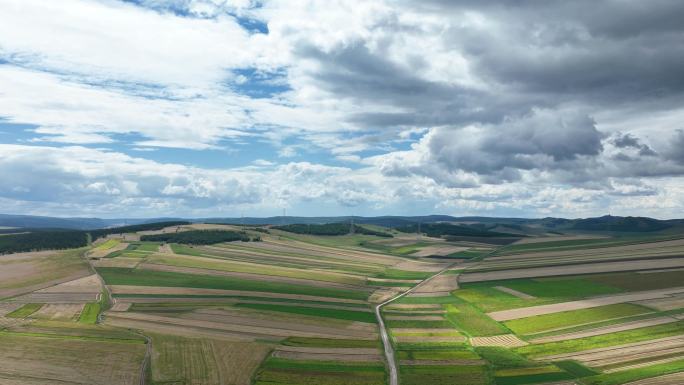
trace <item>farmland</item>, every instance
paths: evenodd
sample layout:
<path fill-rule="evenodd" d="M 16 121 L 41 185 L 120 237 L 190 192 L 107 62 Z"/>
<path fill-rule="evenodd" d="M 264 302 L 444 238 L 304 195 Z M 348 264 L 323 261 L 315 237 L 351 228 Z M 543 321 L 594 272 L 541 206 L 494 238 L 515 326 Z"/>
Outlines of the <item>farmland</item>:
<path fill-rule="evenodd" d="M 684 270 L 679 252 L 684 250 L 684 241 L 672 235 L 635 235 L 616 237 L 603 235 L 519 236 L 514 244 L 501 245 L 512 234 L 447 226 L 426 227 L 432 236 L 412 234 L 378 226 L 367 226 L 351 235 L 343 233 L 350 225 L 261 227 L 177 222 L 128 228 L 120 232 L 103 231 L 89 247 L 3 255 L 0 285 L 0 358 L 9 363 L 0 370 L 0 381 L 16 384 L 140 384 L 158 384 L 315 385 L 340 384 L 379 385 L 391 382 L 391 367 L 381 339 L 381 331 L 386 330 L 399 384 L 575 384 L 582 385 L 625 384 L 657 377 L 675 384 L 684 368 Z M 374 313 L 376 305 L 400 296 L 379 308 L 385 329 Z M 477 238 L 454 240 L 456 230 Z"/>

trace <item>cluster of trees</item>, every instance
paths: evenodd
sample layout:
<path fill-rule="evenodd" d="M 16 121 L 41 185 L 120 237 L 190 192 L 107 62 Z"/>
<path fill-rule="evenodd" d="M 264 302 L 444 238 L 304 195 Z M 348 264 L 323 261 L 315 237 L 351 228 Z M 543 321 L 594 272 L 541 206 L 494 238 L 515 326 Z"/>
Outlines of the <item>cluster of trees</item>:
<path fill-rule="evenodd" d="M 254 241 L 261 241 L 260 237 L 256 237 L 252 240 L 245 232 L 241 232 L 221 230 L 194 230 L 192 231 L 186 231 L 175 233 L 171 233 L 148 235 L 141 236 L 140 241 L 148 241 L 185 244 L 204 245 L 235 241 L 241 241 L 245 242 Z"/>
<path fill-rule="evenodd" d="M 294 224 L 279 226 L 275 226 L 272 228 L 293 233 L 302 234 L 321 235 L 332 236 L 345 235 L 351 233 L 351 225 L 348 223 L 330 223 L 326 224 Z M 373 230 L 357 225 L 353 225 L 354 233 L 392 238 L 392 234 Z"/>
<path fill-rule="evenodd" d="M 65 249 L 82 247 L 87 245 L 89 240 L 87 233 L 82 231 L 61 230 L 63 231 L 55 230 L 57 231 L 37 231 L 25 233 L 8 234 L 0 236 L 0 254 L 53 249 Z"/>
<path fill-rule="evenodd" d="M 520 235 L 492 231 L 465 226 L 457 225 L 446 223 L 430 223 L 420 225 L 416 224 L 412 224 L 395 228 L 398 231 L 406 233 L 417 233 L 420 228 L 420 233 L 423 233 L 430 237 L 453 236 L 486 237 L 520 237 Z"/>

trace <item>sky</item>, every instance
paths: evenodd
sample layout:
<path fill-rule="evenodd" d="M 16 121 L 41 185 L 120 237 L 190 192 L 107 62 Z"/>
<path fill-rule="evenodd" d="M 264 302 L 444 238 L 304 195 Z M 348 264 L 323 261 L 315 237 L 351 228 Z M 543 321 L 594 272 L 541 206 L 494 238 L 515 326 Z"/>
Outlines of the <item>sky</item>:
<path fill-rule="evenodd" d="M 355 0 L 0 0 L 0 213 L 64 216 L 134 217 L 218 217 L 289 215 L 416 215 L 431 214 L 574 218 L 604 215 L 641 215 L 662 218 L 684 218 L 684 3 L 678 0 L 498 0 Z"/>

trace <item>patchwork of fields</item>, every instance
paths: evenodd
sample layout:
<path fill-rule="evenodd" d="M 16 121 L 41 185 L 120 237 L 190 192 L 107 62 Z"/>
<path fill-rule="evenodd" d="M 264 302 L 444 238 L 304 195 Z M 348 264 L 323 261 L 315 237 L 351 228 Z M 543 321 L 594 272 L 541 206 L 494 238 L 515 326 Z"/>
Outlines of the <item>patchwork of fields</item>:
<path fill-rule="evenodd" d="M 1 255 L 0 294 L 0 384 L 93 384 L 382 385 L 390 382 L 390 368 L 374 307 L 391 300 L 380 308 L 400 384 L 522 385 L 527 384 L 634 385 L 683 383 L 684 356 L 684 238 L 580 236 L 528 238 L 507 246 L 468 241 L 448 241 L 397 233 L 395 239 L 363 234 L 328 236 L 289 233 L 275 229 L 202 224 L 178 226 L 152 231 L 107 236 L 86 249 Z M 246 240 L 200 245 L 140 241 L 140 236 L 210 229 L 241 232 Z"/>

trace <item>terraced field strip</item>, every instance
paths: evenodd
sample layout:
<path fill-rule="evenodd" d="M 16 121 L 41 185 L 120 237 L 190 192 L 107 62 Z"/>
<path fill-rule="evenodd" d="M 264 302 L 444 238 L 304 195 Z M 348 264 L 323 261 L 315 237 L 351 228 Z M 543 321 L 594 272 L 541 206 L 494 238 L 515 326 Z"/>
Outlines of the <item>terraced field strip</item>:
<path fill-rule="evenodd" d="M 684 384 L 684 371 L 679 373 L 675 373 L 636 381 L 627 383 L 624 385 L 679 385 Z"/>
<path fill-rule="evenodd" d="M 601 367 L 634 361 L 660 357 L 684 352 L 684 336 L 671 337 L 637 343 L 634 343 L 607 348 L 595 349 L 574 353 L 562 354 L 553 356 L 543 357 L 540 359 L 545 361 L 556 360 L 575 360 L 592 367 Z"/>
<path fill-rule="evenodd" d="M 215 246 L 206 246 L 193 248 L 194 254 L 191 255 L 217 259 L 244 262 L 257 262 L 274 266 L 288 267 L 305 269 L 310 268 L 330 269 L 332 267 L 336 267 L 338 271 L 356 272 L 363 273 L 370 273 L 382 271 L 385 265 L 379 264 L 364 263 L 358 259 L 352 260 L 343 259 L 332 257 L 299 256 L 265 253 L 254 251 L 247 251 L 219 244 Z"/>
<path fill-rule="evenodd" d="M 602 335 L 607 334 L 636 329 L 678 322 L 677 318 L 669 317 L 659 317 L 651 319 L 630 322 L 587 330 L 570 333 L 551 336 L 532 339 L 531 342 L 536 344 L 563 341 Z"/>
<path fill-rule="evenodd" d="M 653 299 L 666 298 L 672 295 L 684 292 L 684 287 L 666 289 L 654 290 L 625 294 L 607 296 L 595 297 L 582 300 L 543 305 L 507 310 L 488 313 L 491 318 L 498 321 L 506 321 L 540 315 L 596 307 L 628 302 L 633 302 Z"/>
<path fill-rule="evenodd" d="M 481 272 L 468 273 L 462 274 L 459 280 L 461 283 L 524 278 L 559 276 L 600 273 L 624 271 L 632 271 L 654 269 L 659 269 L 667 267 L 684 267 L 684 258 L 669 258 L 667 259 L 657 259 L 637 260 L 614 262 L 602 262 L 562 266 L 529 268 L 499 271 Z"/>
<path fill-rule="evenodd" d="M 174 287 L 139 286 L 124 285 L 108 285 L 114 295 L 121 294 L 147 295 L 184 296 L 220 296 L 243 297 L 257 297 L 262 298 L 266 296 L 270 298 L 277 298 L 308 301 L 313 301 L 334 302 L 356 304 L 367 304 L 366 301 L 360 300 L 341 298 L 308 295 L 250 291 L 194 288 Z"/>
<path fill-rule="evenodd" d="M 329 254 L 347 258 L 351 258 L 351 260 L 357 260 L 361 259 L 369 262 L 390 265 L 396 264 L 397 262 L 402 260 L 401 258 L 379 253 L 373 253 L 368 251 L 354 250 L 347 250 L 318 245 L 294 240 L 288 241 L 287 242 L 273 239 L 269 239 L 262 243 L 265 245 L 275 245 L 299 248 L 309 252 L 313 251 L 320 252 L 325 252 Z"/>
<path fill-rule="evenodd" d="M 313 272 L 310 270 L 298 269 L 253 263 L 222 260 L 202 257 L 160 254 L 155 254 L 146 260 L 147 264 L 167 265 L 188 268 L 199 268 L 211 270 L 227 271 L 241 273 L 250 273 L 261 276 L 279 276 L 291 278 L 298 278 L 304 280 L 323 281 L 347 284 L 361 286 L 365 285 L 365 278 L 349 274 L 320 271 Z"/>
<path fill-rule="evenodd" d="M 216 270 L 204 268 L 184 267 L 160 264 L 153 263 L 145 263 L 138 265 L 138 268 L 147 270 L 193 274 L 198 275 L 220 276 L 227 277 L 232 277 L 250 280 L 266 280 L 272 282 L 277 282 L 308 286 L 337 288 L 341 289 L 370 292 L 372 289 L 360 284 L 356 285 L 332 282 L 320 280 L 297 278 L 293 278 L 285 276 L 239 272 Z M 318 273 L 312 271 L 308 273 L 314 275 Z"/>
<path fill-rule="evenodd" d="M 98 299 L 99 293 L 48 293 L 34 292 L 26 295 L 13 298 L 9 301 L 20 303 L 42 303 L 65 304 L 82 304 L 97 301 Z"/>
<path fill-rule="evenodd" d="M 605 237 L 597 237 L 594 239 L 585 239 L 578 242 L 570 241 L 548 242 L 533 244 L 523 244 L 519 242 L 513 245 L 498 250 L 493 258 L 498 258 L 510 256 L 533 255 L 547 256 L 562 255 L 575 252 L 586 253 L 599 253 L 603 250 L 607 249 L 614 252 L 621 252 L 638 249 L 654 249 L 660 246 L 665 247 L 684 245 L 682 236 L 671 236 L 659 239 L 655 239 L 655 237 L 641 238 L 634 237 L 630 239 L 620 239 Z M 531 240 L 535 238 L 526 238 Z"/>
<path fill-rule="evenodd" d="M 43 306 L 37 311 L 31 315 L 32 318 L 36 318 L 58 320 L 72 320 L 78 316 L 82 311 L 85 305 L 83 304 L 47 304 Z"/>
<path fill-rule="evenodd" d="M 336 361 L 357 362 L 382 362 L 383 358 L 380 350 L 375 348 L 329 348 L 307 347 L 278 346 L 273 353 L 273 357 L 293 360 L 316 361 L 328 361 L 332 362 Z"/>
<path fill-rule="evenodd" d="M 69 281 L 47 288 L 35 291 L 35 293 L 58 293 L 62 294 L 75 293 L 88 293 L 99 294 L 102 290 L 101 282 L 96 274 L 92 274 L 92 275 Z"/>
<path fill-rule="evenodd" d="M 504 324 L 511 330 L 520 335 L 526 335 L 531 336 L 542 333 L 547 333 L 574 329 L 585 326 L 589 327 L 594 326 L 599 326 L 607 322 L 631 319 L 638 316 L 651 315 L 656 315 L 658 314 L 647 308 L 629 303 L 622 303 L 609 305 L 556 313 L 547 314 L 506 321 Z"/>
<path fill-rule="evenodd" d="M 439 296 L 445 296 L 450 294 L 450 292 L 459 288 L 458 281 L 458 275 L 454 274 L 441 274 L 415 290 L 409 295 L 412 296 L 420 295 Z"/>
<path fill-rule="evenodd" d="M 206 320 L 171 317 L 157 315 L 127 312 L 110 312 L 107 316 L 107 324 L 117 324 L 110 321 L 121 320 L 142 321 L 148 326 L 143 329 L 157 330 L 154 325 L 176 326 L 180 332 L 186 328 L 200 330 L 210 334 L 214 331 L 220 333 L 251 338 L 280 339 L 292 336 L 327 338 L 372 338 L 373 334 L 365 330 L 358 330 L 337 328 L 304 324 L 287 323 L 275 321 L 270 322 L 254 318 L 242 317 L 205 317 L 213 321 Z M 177 331 L 171 334 L 178 334 Z"/>

